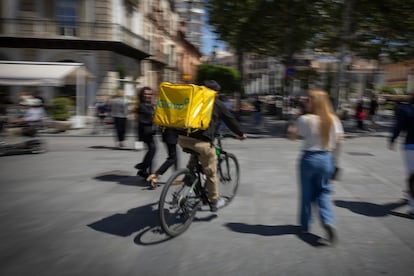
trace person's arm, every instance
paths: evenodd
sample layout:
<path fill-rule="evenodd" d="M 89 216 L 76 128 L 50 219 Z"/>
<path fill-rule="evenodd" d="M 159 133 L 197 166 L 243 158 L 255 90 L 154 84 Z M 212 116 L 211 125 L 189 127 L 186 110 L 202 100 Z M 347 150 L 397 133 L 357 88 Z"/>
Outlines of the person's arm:
<path fill-rule="evenodd" d="M 241 138 L 246 138 L 245 135 L 237 121 L 232 114 L 221 101 L 217 100 L 216 101 L 216 105 L 218 109 L 219 117 L 225 124 L 229 129 Z"/>
<path fill-rule="evenodd" d="M 335 135 L 335 147 L 332 151 L 333 157 L 334 155 L 335 160 L 338 160 L 344 137 L 344 130 L 341 121 L 336 116 L 334 125 Z"/>

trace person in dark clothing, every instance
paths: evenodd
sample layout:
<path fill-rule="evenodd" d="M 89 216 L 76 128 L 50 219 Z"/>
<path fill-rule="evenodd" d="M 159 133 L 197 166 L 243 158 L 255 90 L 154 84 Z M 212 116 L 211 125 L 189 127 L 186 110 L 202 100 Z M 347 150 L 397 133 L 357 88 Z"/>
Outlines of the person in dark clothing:
<path fill-rule="evenodd" d="M 147 151 L 141 163 L 136 164 L 135 167 L 138 171 L 137 175 L 147 179 L 152 168 L 152 164 L 156 151 L 156 145 L 154 139 L 154 135 L 155 133 L 153 125 L 154 107 L 152 103 L 152 97 L 153 93 L 151 88 L 146 86 L 140 89 L 138 97 L 140 102 L 137 111 L 137 121 L 138 139 L 146 144 L 147 148 Z"/>
<path fill-rule="evenodd" d="M 262 122 L 262 103 L 259 98 L 258 96 L 254 102 L 255 111 L 254 116 L 254 121 L 256 126 L 261 126 Z"/>
<path fill-rule="evenodd" d="M 224 103 L 216 96 L 214 103 L 212 118 L 208 129 L 194 132 L 187 135 L 185 132 L 179 133 L 178 140 L 179 145 L 183 148 L 187 148 L 199 153 L 198 158 L 202 165 L 206 178 L 206 188 L 207 186 L 209 200 L 211 204 L 211 211 L 215 212 L 226 204 L 225 199 L 219 197 L 217 174 L 217 155 L 213 143 L 217 126 L 220 120 L 233 132 L 237 135 L 239 139 L 245 139 L 246 136 L 241 129 L 237 121 L 226 107 Z M 215 80 L 204 81 L 205 86 L 217 92 L 221 89 L 219 85 Z M 195 160 L 191 157 L 187 166 L 191 170 L 195 164 Z"/>
<path fill-rule="evenodd" d="M 365 130 L 364 121 L 366 117 L 365 111 L 364 110 L 362 101 L 360 102 L 358 102 L 358 103 L 355 110 L 355 118 L 357 122 L 357 128 L 361 130 Z"/>
<path fill-rule="evenodd" d="M 406 133 L 404 142 L 403 146 L 405 163 L 407 171 L 408 187 L 408 199 L 410 207 L 410 216 L 414 219 L 414 196 L 413 198 L 414 191 L 410 190 L 413 188 L 411 184 L 414 173 L 414 93 L 413 93 L 409 102 L 404 104 L 402 103 L 397 106 L 395 119 L 395 123 L 393 129 L 392 134 L 389 139 L 389 148 L 394 151 L 395 147 L 395 141 L 399 136 L 402 131 Z"/>
<path fill-rule="evenodd" d="M 119 148 L 124 148 L 124 141 L 126 137 L 126 131 L 127 119 L 129 111 L 129 104 L 125 97 L 125 92 L 122 90 L 118 90 L 116 96 L 112 99 L 110 107 L 112 118 L 113 116 L 116 138 Z"/>
<path fill-rule="evenodd" d="M 166 146 L 168 155 L 166 159 L 162 165 L 153 173 L 148 176 L 147 179 L 151 184 L 152 187 L 155 188 L 157 187 L 158 177 L 166 172 L 170 167 L 174 165 L 174 168 L 177 169 L 177 139 L 178 137 L 176 129 L 170 128 L 166 128 L 161 130 L 162 136 L 162 140 Z"/>
<path fill-rule="evenodd" d="M 370 103 L 369 114 L 370 119 L 372 127 L 376 125 L 375 120 L 376 120 L 376 116 L 378 109 L 379 106 L 378 101 L 376 95 L 372 95 Z"/>

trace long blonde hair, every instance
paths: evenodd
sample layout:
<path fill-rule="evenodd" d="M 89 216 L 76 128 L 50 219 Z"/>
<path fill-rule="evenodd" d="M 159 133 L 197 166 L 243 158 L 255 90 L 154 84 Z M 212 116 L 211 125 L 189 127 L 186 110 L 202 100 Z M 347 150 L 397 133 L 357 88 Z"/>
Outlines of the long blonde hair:
<path fill-rule="evenodd" d="M 330 133 L 332 126 L 333 128 L 335 118 L 336 116 L 333 111 L 331 102 L 329 98 L 327 93 L 321 90 L 314 89 L 309 91 L 309 96 L 311 104 L 311 108 L 310 112 L 315 115 L 319 116 L 320 122 L 320 133 L 321 143 L 322 147 L 326 149 L 329 145 Z"/>

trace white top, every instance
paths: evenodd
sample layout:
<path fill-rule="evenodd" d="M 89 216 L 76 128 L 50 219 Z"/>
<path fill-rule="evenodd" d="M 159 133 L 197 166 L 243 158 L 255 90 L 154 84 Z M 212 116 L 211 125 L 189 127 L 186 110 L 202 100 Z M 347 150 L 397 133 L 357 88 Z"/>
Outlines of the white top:
<path fill-rule="evenodd" d="M 112 117 L 114 117 L 127 118 L 128 116 L 129 103 L 128 102 L 125 98 L 121 97 L 117 97 L 113 99 L 112 98 L 111 107 L 111 111 Z"/>
<path fill-rule="evenodd" d="M 34 122 L 41 121 L 46 115 L 45 111 L 43 107 L 30 107 L 26 112 L 24 116 L 24 120 L 30 122 Z"/>
<path fill-rule="evenodd" d="M 338 135 L 342 135 L 344 133 L 342 124 L 336 116 L 334 122 L 332 129 L 331 127 L 329 142 L 328 145 L 328 149 L 324 149 L 321 145 L 319 124 L 320 124 L 319 116 L 312 114 L 306 114 L 299 117 L 296 122 L 296 126 L 298 134 L 304 138 L 303 150 L 310 151 L 318 151 L 327 150 L 331 151 L 335 149 Z"/>

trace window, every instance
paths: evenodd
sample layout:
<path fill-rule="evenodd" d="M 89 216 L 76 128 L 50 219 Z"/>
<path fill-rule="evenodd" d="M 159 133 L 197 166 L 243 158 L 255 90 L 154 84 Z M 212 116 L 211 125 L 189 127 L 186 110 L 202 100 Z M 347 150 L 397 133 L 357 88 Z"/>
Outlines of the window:
<path fill-rule="evenodd" d="M 67 36 L 76 36 L 77 32 L 78 10 L 78 0 L 55 0 L 56 12 L 56 17 L 58 22 L 59 28 L 59 34 Z"/>
<path fill-rule="evenodd" d="M 27 12 L 33 12 L 35 11 L 35 7 L 34 4 L 36 4 L 32 1 L 30 1 L 24 0 L 20 2 L 20 11 Z"/>

